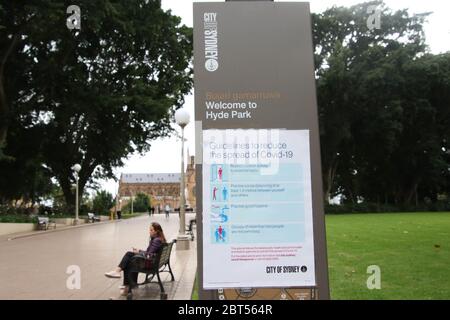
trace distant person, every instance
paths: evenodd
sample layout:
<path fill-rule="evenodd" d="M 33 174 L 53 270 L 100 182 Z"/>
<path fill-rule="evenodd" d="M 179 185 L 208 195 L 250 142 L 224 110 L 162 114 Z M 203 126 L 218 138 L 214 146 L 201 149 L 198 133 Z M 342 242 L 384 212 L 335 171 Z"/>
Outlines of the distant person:
<path fill-rule="evenodd" d="M 152 209 L 149 205 L 148 209 L 148 213 L 151 218 L 152 215 Z"/>
<path fill-rule="evenodd" d="M 121 217 L 121 210 L 118 210 L 117 213 L 117 217 L 120 221 Z"/>
<path fill-rule="evenodd" d="M 166 218 L 169 218 L 170 208 L 168 204 L 165 206 L 165 210 Z"/>
<path fill-rule="evenodd" d="M 123 257 L 120 263 L 117 268 L 109 272 L 105 272 L 105 276 L 111 278 L 121 278 L 121 272 L 124 271 L 123 285 L 121 289 L 121 295 L 127 295 L 129 291 L 129 278 L 130 274 L 129 271 L 131 258 L 136 255 L 140 255 L 144 257 L 149 258 L 155 255 L 160 251 L 162 244 L 166 243 L 166 239 L 164 233 L 160 224 L 156 222 L 152 222 L 149 228 L 150 237 L 150 241 L 147 250 L 139 250 L 135 248 L 132 248 L 132 251 L 128 251 Z M 132 280 L 136 283 L 137 281 L 138 273 L 132 273 Z"/>

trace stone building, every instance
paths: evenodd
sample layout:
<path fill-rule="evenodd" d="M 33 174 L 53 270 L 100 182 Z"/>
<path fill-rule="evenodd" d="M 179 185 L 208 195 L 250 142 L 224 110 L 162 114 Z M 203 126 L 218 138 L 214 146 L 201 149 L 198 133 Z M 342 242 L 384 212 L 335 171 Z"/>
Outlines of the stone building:
<path fill-rule="evenodd" d="M 152 206 L 163 208 L 168 204 L 172 210 L 180 207 L 180 191 L 181 173 L 125 173 L 121 175 L 119 183 L 119 192 L 120 206 L 123 207 L 131 200 L 131 197 L 139 193 L 145 193 L 150 197 Z M 186 204 L 195 209 L 196 208 L 195 189 L 195 165 L 194 156 L 191 156 L 187 165 L 185 175 L 185 180 L 186 188 L 185 190 Z"/>

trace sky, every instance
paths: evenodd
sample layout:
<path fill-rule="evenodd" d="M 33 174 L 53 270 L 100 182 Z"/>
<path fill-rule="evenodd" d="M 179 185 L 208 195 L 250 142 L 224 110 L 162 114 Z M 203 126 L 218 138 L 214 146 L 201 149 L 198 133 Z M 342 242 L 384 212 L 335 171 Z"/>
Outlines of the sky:
<path fill-rule="evenodd" d="M 433 12 L 429 18 L 425 26 L 425 31 L 426 41 L 430 48 L 431 52 L 435 54 L 450 51 L 450 1 L 446 0 L 384 0 L 385 4 L 390 8 L 395 10 L 402 9 L 408 9 L 410 13 Z M 143 156 L 137 155 L 132 155 L 125 161 L 125 165 L 121 168 L 115 168 L 114 173 L 118 179 L 121 173 L 171 173 L 180 172 L 181 164 L 181 139 L 174 137 L 156 140 L 151 143 L 151 150 Z M 182 24 L 193 27 L 193 2 L 226 2 L 223 0 L 161 0 L 163 10 L 171 10 L 173 14 L 182 17 Z M 185 155 L 188 149 L 190 155 L 195 155 L 194 99 L 193 94 L 185 96 L 185 103 L 184 107 L 190 113 L 191 121 L 185 128 L 185 136 L 187 140 L 185 143 L 186 150 Z M 365 1 L 361 0 L 310 0 L 310 5 L 311 11 L 315 13 L 321 12 L 333 6 L 349 6 Z M 116 182 L 112 179 L 99 181 L 101 187 L 116 196 L 118 188 L 118 181 Z M 300 2 L 296 1 L 284 0 L 274 2 Z M 174 128 L 179 132 L 181 131 L 175 123 Z"/>

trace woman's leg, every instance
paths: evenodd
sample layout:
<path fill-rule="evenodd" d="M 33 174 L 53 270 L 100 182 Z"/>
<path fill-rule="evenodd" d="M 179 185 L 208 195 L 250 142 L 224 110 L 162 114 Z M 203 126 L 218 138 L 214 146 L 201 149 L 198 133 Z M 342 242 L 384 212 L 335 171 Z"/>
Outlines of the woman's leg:
<path fill-rule="evenodd" d="M 105 276 L 109 278 L 120 278 L 121 276 L 121 271 L 126 269 L 129 265 L 132 258 L 132 257 L 136 254 L 130 251 L 123 256 L 123 257 L 120 263 L 115 269 L 115 270 L 108 272 L 105 273 Z"/>
<path fill-rule="evenodd" d="M 129 264 L 131 260 L 131 258 L 136 254 L 132 252 L 127 252 L 124 256 L 121 262 L 118 267 L 122 269 L 124 272 L 123 285 L 128 286 L 129 284 L 129 278 L 130 274 L 129 269 Z M 132 276 L 135 284 L 137 281 L 137 273 L 132 273 Z"/>
<path fill-rule="evenodd" d="M 118 264 L 118 268 L 120 268 L 120 270 L 124 270 L 126 269 L 128 265 L 131 260 L 131 258 L 136 254 L 130 251 L 129 250 L 123 257 L 119 265 Z"/>
<path fill-rule="evenodd" d="M 129 280 L 130 274 L 129 268 L 125 268 L 124 270 L 124 274 L 123 285 L 125 286 L 129 286 L 130 284 Z M 138 273 L 134 272 L 132 272 L 131 275 L 133 284 L 135 284 L 137 283 Z"/>

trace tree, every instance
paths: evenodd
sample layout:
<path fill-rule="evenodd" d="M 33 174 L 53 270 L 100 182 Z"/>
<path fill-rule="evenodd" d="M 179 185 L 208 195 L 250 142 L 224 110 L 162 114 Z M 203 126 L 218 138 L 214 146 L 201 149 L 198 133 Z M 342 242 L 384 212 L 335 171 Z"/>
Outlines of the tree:
<path fill-rule="evenodd" d="M 0 160 L 0 203 L 9 203 L 15 200 L 21 200 L 22 204 L 33 205 L 46 198 L 52 193 L 53 185 L 50 171 L 46 167 L 42 165 L 42 156 L 39 152 L 39 145 L 36 141 L 36 137 L 40 135 L 34 130 L 21 130 L 17 127 L 11 134 L 11 140 L 20 142 L 18 143 L 12 143 L 5 147 L 6 152 L 15 157 L 5 157 Z"/>
<path fill-rule="evenodd" d="M 450 104 L 448 75 L 450 74 L 449 61 L 449 54 L 434 56 L 429 54 L 418 57 L 412 54 L 408 46 L 401 46 L 388 54 L 378 54 L 385 49 L 375 47 L 366 51 L 367 61 L 360 66 L 365 72 L 358 73 L 358 81 L 353 83 L 353 100 L 360 105 L 351 126 L 351 138 L 347 149 L 341 146 L 341 151 L 346 159 L 338 169 L 336 181 L 345 197 L 355 203 L 358 197 L 362 198 L 367 202 L 391 204 L 407 209 L 415 205 L 416 207 L 427 198 L 431 201 L 436 201 L 438 194 L 448 192 L 449 171 L 448 143 L 450 118 L 448 108 Z"/>
<path fill-rule="evenodd" d="M 376 170 L 379 182 L 374 181 L 374 186 L 383 190 L 383 176 L 372 164 L 389 160 L 391 151 L 395 146 L 401 125 L 401 110 L 398 101 L 403 83 L 400 72 L 404 65 L 425 52 L 424 36 L 422 26 L 427 14 L 410 16 L 406 10 L 394 12 L 385 7 L 382 1 L 371 1 L 346 8 L 342 7 L 334 7 L 321 14 L 313 15 L 313 31 L 314 39 L 321 141 L 324 195 L 326 201 L 337 192 L 344 193 L 347 199 L 355 202 L 361 194 L 361 189 L 368 182 L 358 179 L 370 170 Z M 380 29 L 369 30 L 367 26 L 367 8 L 371 5 L 381 6 L 383 19 Z"/>
<path fill-rule="evenodd" d="M 93 200 L 93 210 L 95 214 L 99 215 L 103 214 L 108 213 L 110 209 L 114 206 L 114 200 L 112 194 L 108 193 L 107 191 L 101 190 L 102 191 L 98 192 Z"/>
<path fill-rule="evenodd" d="M 399 143 L 393 154 L 394 163 L 396 164 L 394 177 L 396 189 L 394 196 L 395 201 L 409 205 L 413 203 L 417 205 L 426 198 L 436 202 L 438 193 L 447 193 L 449 189 L 449 165 L 450 131 L 449 127 L 450 121 L 450 53 L 435 56 L 429 54 L 413 61 L 405 66 L 404 74 L 408 84 L 403 91 L 403 104 L 408 107 L 405 108 L 402 134 L 399 139 Z"/>
<path fill-rule="evenodd" d="M 3 4 L 0 12 L 2 23 L 5 27 L 0 36 L 2 64 L 0 70 L 0 140 L 6 141 L 6 146 L 17 142 L 12 139 L 15 128 L 40 131 L 38 144 L 43 163 L 58 181 L 68 204 L 74 203 L 74 193 L 71 187 L 75 180 L 70 168 L 75 163 L 80 163 L 79 184 L 80 192 L 95 178 L 113 177 L 112 168 L 123 165 L 123 160 L 131 153 L 149 151 L 150 141 L 171 133 L 170 121 L 175 109 L 183 104 L 183 95 L 189 92 L 192 86 L 192 72 L 190 64 L 192 53 L 192 29 L 180 25 L 180 19 L 160 9 L 160 1 L 137 0 L 133 1 L 77 1 L 82 13 L 81 30 L 69 30 L 66 26 L 66 9 L 71 3 L 64 1 L 37 0 L 28 2 L 10 1 Z M 5 142 L 0 149 L 5 152 Z"/>
<path fill-rule="evenodd" d="M 151 202 L 149 197 L 144 193 L 138 193 L 133 199 L 133 212 L 147 212 L 149 207 L 151 206 Z M 124 209 L 124 211 L 129 212 L 131 212 L 131 202 L 132 201 L 128 202 Z"/>

